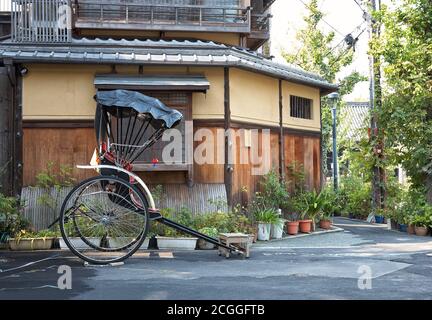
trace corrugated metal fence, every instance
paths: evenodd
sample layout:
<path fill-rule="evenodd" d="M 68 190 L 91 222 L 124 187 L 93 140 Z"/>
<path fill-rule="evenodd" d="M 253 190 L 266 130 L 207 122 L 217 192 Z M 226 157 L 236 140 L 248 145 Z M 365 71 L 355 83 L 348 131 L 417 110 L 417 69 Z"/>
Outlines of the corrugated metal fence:
<path fill-rule="evenodd" d="M 171 208 L 177 211 L 183 208 L 188 208 L 194 214 L 199 214 L 208 212 L 217 211 L 219 202 L 226 202 L 226 192 L 224 184 L 198 184 L 191 188 L 184 185 L 163 185 L 163 190 L 162 194 L 164 195 L 157 205 L 160 208 Z M 59 193 L 56 189 L 48 190 L 51 199 L 55 199 L 55 204 L 52 208 L 42 205 L 40 199 L 47 194 L 47 190 L 42 188 L 30 187 L 25 187 L 22 192 L 22 198 L 25 206 L 24 215 L 32 224 L 37 231 L 45 229 L 58 217 L 63 201 L 72 188 L 62 188 Z M 156 187 L 149 185 L 150 189 Z"/>

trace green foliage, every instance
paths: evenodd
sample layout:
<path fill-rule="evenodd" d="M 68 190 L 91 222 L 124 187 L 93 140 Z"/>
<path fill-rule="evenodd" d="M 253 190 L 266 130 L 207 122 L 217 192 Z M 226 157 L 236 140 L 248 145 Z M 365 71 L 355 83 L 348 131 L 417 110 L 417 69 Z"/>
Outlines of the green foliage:
<path fill-rule="evenodd" d="M 400 200 L 396 207 L 396 211 L 388 210 L 389 216 L 399 223 L 402 224 L 411 224 L 421 226 L 426 226 L 427 221 L 432 217 L 432 206 L 428 204 L 425 195 L 424 190 L 420 189 L 411 188 L 408 190 L 403 190 L 401 193 Z"/>
<path fill-rule="evenodd" d="M 183 208 L 177 213 L 172 209 L 165 209 L 160 212 L 165 217 L 171 220 L 196 230 L 209 229 L 216 229 L 217 233 L 235 233 L 237 232 L 248 233 L 252 230 L 253 222 L 251 221 L 237 209 L 230 212 L 221 212 L 219 211 L 210 213 L 193 215 L 190 210 Z M 186 235 L 166 226 L 156 222 L 151 225 L 150 235 L 155 235 L 171 237 L 183 237 L 188 235 Z"/>
<path fill-rule="evenodd" d="M 27 239 L 44 238 L 42 239 L 49 238 L 56 238 L 60 236 L 60 232 L 58 231 L 46 230 L 42 230 L 38 232 L 34 232 L 25 230 L 21 230 L 21 231 L 16 234 L 15 233 L 14 239 L 18 240 L 18 241 L 22 239 Z"/>
<path fill-rule="evenodd" d="M 175 213 L 173 209 L 170 208 L 161 210 L 161 214 L 166 218 L 173 221 L 186 226 L 194 228 L 194 218 L 192 212 L 186 208 L 182 208 L 179 212 Z M 166 226 L 160 223 L 155 222 L 151 226 L 150 235 L 156 235 L 170 237 L 183 237 L 188 236 L 172 228 Z"/>
<path fill-rule="evenodd" d="M 297 203 L 300 214 L 301 219 L 312 219 L 314 222 L 322 213 L 323 207 L 325 203 L 326 199 L 325 198 L 325 194 L 321 192 L 317 192 L 314 190 L 309 192 L 305 192 L 301 194 Z"/>
<path fill-rule="evenodd" d="M 219 234 L 218 229 L 213 227 L 206 227 L 199 230 L 200 233 L 204 234 L 213 238 L 217 238 Z"/>
<path fill-rule="evenodd" d="M 165 196 L 164 190 L 162 185 L 156 185 L 158 186 L 154 186 L 151 190 L 151 192 L 155 202 L 158 204 L 159 204 L 164 200 Z"/>
<path fill-rule="evenodd" d="M 366 218 L 370 214 L 371 210 L 371 184 L 364 181 L 361 177 L 351 176 L 341 177 L 341 181 L 339 193 L 339 203 L 342 209 L 341 212 L 344 215 L 353 215 L 359 218 Z"/>
<path fill-rule="evenodd" d="M 261 182 L 261 187 L 263 191 L 261 195 L 260 195 L 262 202 L 261 204 L 267 208 L 279 209 L 285 207 L 287 202 L 289 198 L 289 194 L 287 190 L 287 187 L 285 183 L 281 181 L 279 174 L 272 170 L 268 174 L 264 176 Z"/>
<path fill-rule="evenodd" d="M 428 196 L 429 203 L 432 203 L 432 74 L 431 70 L 432 60 L 432 7 L 429 0 L 400 0 L 392 10 L 383 5 L 383 10 L 376 15 L 376 20 L 384 26 L 384 32 L 380 38 L 373 41 L 370 46 L 373 54 L 382 56 L 384 62 L 383 66 L 386 83 L 384 94 L 383 108 L 378 115 L 382 129 L 381 134 L 385 135 L 388 158 L 394 164 L 402 164 L 415 188 L 426 186 L 425 192 Z"/>
<path fill-rule="evenodd" d="M 74 185 L 75 180 L 72 175 L 73 168 L 68 166 L 61 165 L 57 173 L 55 172 L 54 167 L 54 162 L 48 162 L 45 170 L 37 174 L 36 178 L 37 182 L 37 187 L 45 188 L 46 189 L 54 187 L 57 188 L 66 187 L 70 187 Z"/>
<path fill-rule="evenodd" d="M 319 10 L 318 0 L 310 0 L 308 4 L 308 13 L 304 18 L 306 26 L 297 32 L 297 38 L 300 43 L 300 49 L 296 52 L 283 52 L 283 55 L 287 62 L 295 64 L 308 71 L 316 73 L 320 75 L 331 83 L 335 83 L 337 75 L 343 68 L 349 66 L 353 60 L 353 49 L 340 47 L 334 49 L 335 36 L 334 31 L 326 34 L 320 29 L 319 25 L 325 15 Z M 326 165 L 327 153 L 331 145 L 330 141 L 332 129 L 332 117 L 331 110 L 332 106 L 328 98 L 322 98 L 322 123 L 323 145 L 323 167 L 325 172 L 327 167 Z M 353 72 L 344 78 L 339 80 L 340 86 L 339 92 L 341 97 L 352 92 L 357 83 L 367 80 L 367 78 L 357 72 Z"/>
<path fill-rule="evenodd" d="M 432 210 L 430 206 L 428 206 L 428 210 L 422 214 L 418 214 L 413 216 L 410 222 L 413 225 L 419 227 L 425 227 L 427 228 L 432 227 Z"/>
<path fill-rule="evenodd" d="M 224 212 L 226 211 L 228 206 L 227 201 L 223 198 L 218 198 L 214 199 L 211 199 L 208 201 L 210 205 L 214 206 L 215 207 L 217 212 Z"/>
<path fill-rule="evenodd" d="M 287 176 L 286 178 L 288 187 L 292 190 L 292 194 L 301 193 L 306 189 L 306 178 L 305 180 L 306 175 L 303 164 L 298 162 L 299 161 L 292 161 L 287 167 Z"/>
<path fill-rule="evenodd" d="M 259 223 L 263 223 L 274 224 L 279 222 L 279 217 L 275 209 L 271 208 L 266 208 L 264 209 L 255 211 L 254 213 L 256 221 Z"/>
<path fill-rule="evenodd" d="M 23 230 L 27 229 L 30 224 L 26 219 L 22 217 L 22 207 L 19 201 L 15 198 L 11 197 L 7 197 L 0 193 L 0 232 L 13 237 Z"/>
<path fill-rule="evenodd" d="M 340 193 L 335 191 L 333 187 L 334 186 L 326 186 L 321 192 L 324 199 L 323 203 L 322 204 L 322 210 L 320 216 L 321 219 L 325 219 L 328 220 L 331 218 L 336 214 L 338 215 L 341 214 L 342 208 L 340 201 Z"/>
<path fill-rule="evenodd" d="M 67 187 L 71 187 L 75 184 L 75 180 L 72 176 L 73 168 L 68 166 L 61 165 L 57 173 L 54 171 L 54 162 L 48 162 L 45 170 L 37 174 L 36 178 L 37 182 L 36 187 L 42 188 L 46 191 L 37 199 L 38 204 L 42 206 L 46 206 L 52 210 L 56 210 L 58 206 L 59 202 L 59 198 L 61 189 Z M 52 192 L 54 188 L 54 196 Z"/>

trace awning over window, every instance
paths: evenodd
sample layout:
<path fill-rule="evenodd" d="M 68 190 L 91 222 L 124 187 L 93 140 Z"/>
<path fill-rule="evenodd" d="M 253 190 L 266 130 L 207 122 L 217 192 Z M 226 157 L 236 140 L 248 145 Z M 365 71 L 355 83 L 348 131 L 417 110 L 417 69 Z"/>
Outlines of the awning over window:
<path fill-rule="evenodd" d="M 186 91 L 205 92 L 210 88 L 210 84 L 206 77 L 202 75 L 165 75 L 161 76 L 141 75 L 130 75 L 108 74 L 104 74 L 102 75 L 96 75 L 94 82 L 95 87 L 98 89 L 108 89 L 112 90 L 116 89 L 137 90 L 167 90 Z"/>

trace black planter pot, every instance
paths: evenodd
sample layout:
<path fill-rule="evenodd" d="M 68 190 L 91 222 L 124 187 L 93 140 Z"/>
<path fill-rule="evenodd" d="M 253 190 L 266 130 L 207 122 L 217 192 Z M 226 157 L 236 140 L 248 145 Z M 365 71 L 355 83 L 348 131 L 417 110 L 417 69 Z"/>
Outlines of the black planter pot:
<path fill-rule="evenodd" d="M 148 249 L 153 250 L 158 250 L 157 241 L 156 237 L 154 236 L 149 239 L 149 244 Z"/>

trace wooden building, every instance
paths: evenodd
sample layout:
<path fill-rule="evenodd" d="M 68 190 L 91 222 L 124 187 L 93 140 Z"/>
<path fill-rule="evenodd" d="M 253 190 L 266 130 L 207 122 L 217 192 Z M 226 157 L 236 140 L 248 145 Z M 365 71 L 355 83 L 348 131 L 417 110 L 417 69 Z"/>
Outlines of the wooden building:
<path fill-rule="evenodd" d="M 291 65 L 278 64 L 258 53 L 269 38 L 272 1 L 260 0 L 74 0 L 13 0 L 11 10 L 12 36 L 0 43 L 1 76 L 3 101 L 0 107 L 7 120 L 1 122 L 11 133 L 0 147 L 9 157 L 8 168 L 11 173 L 6 184 L 19 194 L 22 187 L 34 184 L 36 174 L 45 168 L 48 161 L 69 166 L 88 163 L 95 147 L 93 124 L 95 109 L 94 95 L 97 90 L 110 89 L 132 89 L 159 98 L 168 105 L 181 111 L 193 124 L 193 132 L 205 128 L 215 132 L 219 129 L 270 129 L 271 165 L 282 174 L 286 174 L 287 167 L 293 160 L 304 164 L 308 185 L 318 187 L 321 182 L 321 124 L 320 97 L 338 89 L 318 76 Z M 252 165 L 237 163 L 214 164 L 178 163 L 172 165 L 160 164 L 155 167 L 150 162 L 152 155 L 147 155 L 136 168 L 150 184 L 185 185 L 191 187 L 202 184 L 224 186 L 230 203 L 240 202 L 244 190 L 249 198 L 256 189 L 260 176 L 251 175 Z M 221 137 L 225 152 L 239 153 L 241 148 L 249 149 L 242 143 L 233 144 L 228 137 Z M 94 173 L 75 170 L 74 175 L 78 180 Z M 200 144 L 187 136 L 184 143 L 195 148 Z M 244 139 L 247 131 L 243 130 L 238 139 Z"/>

